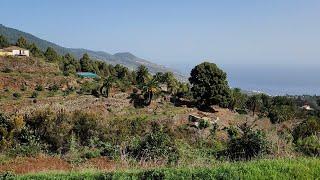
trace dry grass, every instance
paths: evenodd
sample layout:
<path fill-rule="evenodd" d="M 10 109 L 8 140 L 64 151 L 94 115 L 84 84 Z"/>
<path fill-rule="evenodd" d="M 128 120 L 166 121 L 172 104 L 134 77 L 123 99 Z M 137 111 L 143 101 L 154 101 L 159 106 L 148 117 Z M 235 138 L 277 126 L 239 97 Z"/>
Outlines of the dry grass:
<path fill-rule="evenodd" d="M 6 162 L 0 165 L 0 172 L 9 172 L 7 171 L 13 172 L 17 174 L 23 174 L 35 172 L 54 171 L 52 170 L 59 171 L 68 171 L 72 169 L 72 166 L 68 163 L 58 158 L 47 156 L 40 156 L 38 157 L 19 157 L 8 162 Z"/>

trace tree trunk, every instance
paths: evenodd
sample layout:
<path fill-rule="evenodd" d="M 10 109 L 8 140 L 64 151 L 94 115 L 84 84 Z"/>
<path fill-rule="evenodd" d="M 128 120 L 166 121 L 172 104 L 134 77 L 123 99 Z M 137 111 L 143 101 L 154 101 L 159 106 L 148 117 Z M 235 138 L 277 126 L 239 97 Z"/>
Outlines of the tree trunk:
<path fill-rule="evenodd" d="M 153 92 L 152 91 L 148 91 L 148 100 L 146 104 L 148 107 L 150 105 L 153 97 Z"/>
<path fill-rule="evenodd" d="M 106 92 L 106 96 L 108 99 L 109 95 L 109 89 L 107 87 Z"/>
<path fill-rule="evenodd" d="M 253 117 L 255 114 L 256 105 L 254 103 L 253 110 Z"/>

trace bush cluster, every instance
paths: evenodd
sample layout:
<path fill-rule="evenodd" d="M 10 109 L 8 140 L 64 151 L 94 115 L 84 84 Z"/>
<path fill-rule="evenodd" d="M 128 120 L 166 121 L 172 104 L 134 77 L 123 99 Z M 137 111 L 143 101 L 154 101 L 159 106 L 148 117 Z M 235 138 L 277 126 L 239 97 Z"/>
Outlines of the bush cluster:
<path fill-rule="evenodd" d="M 293 132 L 294 143 L 296 144 L 298 150 L 307 155 L 312 156 L 320 156 L 320 137 L 319 139 L 320 133 L 320 119 L 316 117 L 311 117 L 306 120 L 300 124 L 296 126 Z"/>
<path fill-rule="evenodd" d="M 249 160 L 255 157 L 261 156 L 268 153 L 268 142 L 265 135 L 262 131 L 258 130 L 253 130 L 249 127 L 247 126 L 243 126 L 242 128 L 241 126 L 242 134 L 242 135 L 234 129 L 228 133 L 232 136 L 230 136 L 231 140 L 228 142 L 227 149 L 220 153 L 220 155 L 222 155 L 233 160 Z"/>
<path fill-rule="evenodd" d="M 62 110 L 58 112 L 54 112 L 49 110 L 43 110 L 20 116 L 15 116 L 9 117 L 2 115 L 0 117 L 0 146 L 2 151 L 13 156 L 34 156 L 41 152 L 52 154 L 60 154 L 69 161 L 74 163 L 81 162 L 81 159 L 87 159 L 101 156 L 105 156 L 111 158 L 119 158 L 124 155 L 128 155 L 139 161 L 158 161 L 170 163 L 178 162 L 179 154 L 174 140 L 170 134 L 169 128 L 165 125 L 154 124 L 144 118 L 120 119 L 115 119 L 106 121 L 101 117 L 95 114 L 78 111 L 74 112 L 66 112 Z"/>
<path fill-rule="evenodd" d="M 166 131 L 158 124 L 154 124 L 153 128 L 152 128 L 151 132 L 149 132 L 137 142 L 134 146 L 129 149 L 131 155 L 137 159 L 139 160 L 146 161 L 150 161 L 162 160 L 170 164 L 173 163 L 177 163 L 177 162 L 179 158 L 179 153 L 177 148 L 174 142 L 174 139 L 170 137 L 168 132 L 164 132 Z"/>

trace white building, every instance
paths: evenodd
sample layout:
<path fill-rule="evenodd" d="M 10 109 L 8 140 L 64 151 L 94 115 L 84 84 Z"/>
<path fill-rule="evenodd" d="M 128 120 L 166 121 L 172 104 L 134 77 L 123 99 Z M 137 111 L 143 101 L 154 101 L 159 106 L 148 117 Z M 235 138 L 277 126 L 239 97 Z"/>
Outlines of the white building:
<path fill-rule="evenodd" d="M 29 50 L 24 49 L 16 46 L 12 46 L 2 49 L 0 49 L 0 56 L 25 56 L 29 57 Z"/>
<path fill-rule="evenodd" d="M 315 110 L 308 105 L 305 105 L 300 108 L 310 111 Z"/>

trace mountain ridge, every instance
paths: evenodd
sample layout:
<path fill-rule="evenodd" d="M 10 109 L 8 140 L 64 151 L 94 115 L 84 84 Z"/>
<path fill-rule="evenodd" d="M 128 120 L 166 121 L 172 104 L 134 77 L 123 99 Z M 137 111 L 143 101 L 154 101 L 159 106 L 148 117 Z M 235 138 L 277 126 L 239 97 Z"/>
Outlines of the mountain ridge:
<path fill-rule="evenodd" d="M 53 48 L 61 55 L 65 55 L 63 54 L 69 53 L 73 54 L 76 58 L 81 58 L 84 53 L 88 53 L 90 57 L 97 60 L 104 61 L 108 63 L 113 65 L 118 64 L 124 65 L 130 69 L 136 69 L 140 65 L 144 65 L 148 68 L 151 73 L 162 72 L 173 72 L 176 77 L 180 80 L 186 80 L 186 76 L 176 70 L 151 62 L 142 58 L 140 58 L 129 52 L 120 52 L 113 54 L 107 52 L 101 51 L 97 51 L 81 48 L 70 48 L 64 47 L 49 41 L 39 38 L 33 34 L 29 33 L 16 29 L 4 26 L 3 24 L 0 24 L 0 34 L 6 37 L 10 43 L 15 43 L 19 37 L 23 36 L 27 41 L 31 43 L 35 43 L 43 52 L 49 47 Z"/>

